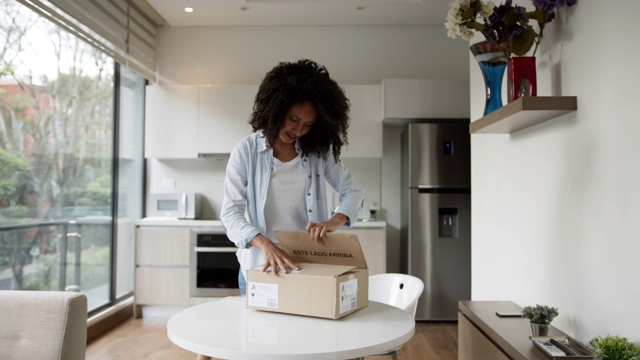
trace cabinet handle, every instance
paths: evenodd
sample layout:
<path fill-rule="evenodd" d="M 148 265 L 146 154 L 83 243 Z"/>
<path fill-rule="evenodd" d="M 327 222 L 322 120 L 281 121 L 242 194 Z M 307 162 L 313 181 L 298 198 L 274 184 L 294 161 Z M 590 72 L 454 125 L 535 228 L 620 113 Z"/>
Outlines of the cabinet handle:
<path fill-rule="evenodd" d="M 224 253 L 235 252 L 237 251 L 237 247 L 195 247 L 194 250 L 196 252 L 206 252 L 213 253 L 217 252 Z"/>

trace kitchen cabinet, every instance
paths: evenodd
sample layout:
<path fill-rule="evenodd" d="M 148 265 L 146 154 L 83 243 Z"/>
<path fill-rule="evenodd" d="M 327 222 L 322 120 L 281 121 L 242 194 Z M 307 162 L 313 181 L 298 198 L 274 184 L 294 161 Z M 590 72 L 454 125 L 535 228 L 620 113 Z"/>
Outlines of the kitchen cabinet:
<path fill-rule="evenodd" d="M 189 250 L 190 228 L 183 227 L 137 226 L 136 230 L 135 245 L 135 280 L 134 297 L 136 316 L 140 316 L 141 305 L 189 305 Z"/>
<path fill-rule="evenodd" d="M 213 85 L 211 86 L 147 86 L 146 95 L 145 130 L 145 157 L 166 159 L 195 158 L 212 154 L 228 154 L 239 140 L 251 133 L 252 129 L 248 122 L 257 90 L 257 85 Z"/>
<path fill-rule="evenodd" d="M 523 308 L 510 301 L 459 301 L 458 324 L 458 355 L 460 360 L 487 359 L 542 360 L 549 359 L 543 352 L 536 347 L 529 338 L 531 334 L 529 320 L 525 318 L 507 318 L 495 316 L 497 311 L 510 312 L 521 312 Z M 569 335 L 550 325 L 548 336 L 554 337 L 561 336 L 565 337 Z"/>
<path fill-rule="evenodd" d="M 353 225 L 355 227 L 347 228 L 340 228 L 337 232 L 354 234 L 357 236 L 366 259 L 369 270 L 369 275 L 382 274 L 387 272 L 386 239 L 386 226 L 366 227 Z M 360 225 L 358 222 L 356 225 Z"/>
<path fill-rule="evenodd" d="M 252 111 L 254 102 L 258 89 L 258 85 L 214 85 L 210 86 L 201 86 L 199 91 L 198 130 L 197 143 L 198 153 L 202 155 L 211 154 L 221 154 L 230 153 L 236 143 L 252 132 L 252 127 L 248 122 Z"/>
<path fill-rule="evenodd" d="M 197 139 L 198 131 L 198 86 L 155 86 L 151 85 L 146 87 L 145 104 L 145 158 L 196 158 L 198 155 L 197 142 L 193 139 Z"/>
<path fill-rule="evenodd" d="M 237 142 L 252 132 L 249 120 L 259 85 L 210 85 L 208 86 L 147 86 L 145 124 L 145 157 L 170 159 L 193 158 L 215 154 L 229 154 Z M 356 158 L 382 158 L 383 128 L 381 112 L 381 85 L 342 85 L 351 103 L 349 137 L 349 144 L 343 148 L 342 156 Z"/>
<path fill-rule="evenodd" d="M 468 119 L 470 114 L 470 92 L 468 79 L 384 79 L 382 85 L 382 108 L 384 123 L 400 123 L 422 119 L 453 119 Z"/>
<path fill-rule="evenodd" d="M 350 126 L 348 132 L 348 136 L 349 144 L 343 148 L 342 157 L 382 158 L 383 150 L 383 126 L 381 112 L 381 85 L 342 85 L 346 95 L 351 104 L 350 117 Z"/>

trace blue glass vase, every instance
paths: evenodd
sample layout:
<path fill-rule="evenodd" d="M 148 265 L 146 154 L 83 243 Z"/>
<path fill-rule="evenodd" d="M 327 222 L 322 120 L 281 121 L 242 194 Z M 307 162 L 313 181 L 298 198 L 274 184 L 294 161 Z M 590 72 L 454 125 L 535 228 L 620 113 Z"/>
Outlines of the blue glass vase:
<path fill-rule="evenodd" d="M 475 44 L 470 47 L 471 52 L 478 63 L 482 73 L 485 85 L 486 93 L 486 98 L 485 107 L 483 115 L 486 115 L 503 106 L 501 90 L 502 90 L 502 81 L 507 63 L 507 59 L 499 48 L 493 42 L 484 41 Z"/>

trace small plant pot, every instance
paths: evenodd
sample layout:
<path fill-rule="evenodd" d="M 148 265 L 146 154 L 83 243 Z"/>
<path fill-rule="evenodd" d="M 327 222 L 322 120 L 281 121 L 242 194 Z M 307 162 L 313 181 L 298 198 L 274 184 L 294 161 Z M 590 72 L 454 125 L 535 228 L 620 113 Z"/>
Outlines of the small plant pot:
<path fill-rule="evenodd" d="M 548 324 L 540 324 L 530 323 L 533 337 L 543 336 L 547 336 L 548 332 L 549 326 Z"/>

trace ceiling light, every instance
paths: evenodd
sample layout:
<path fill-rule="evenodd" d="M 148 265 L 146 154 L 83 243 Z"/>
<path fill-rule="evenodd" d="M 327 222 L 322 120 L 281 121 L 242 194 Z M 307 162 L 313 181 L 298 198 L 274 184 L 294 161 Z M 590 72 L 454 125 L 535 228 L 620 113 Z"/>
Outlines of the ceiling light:
<path fill-rule="evenodd" d="M 367 8 L 364 6 L 359 6 L 355 9 L 360 10 L 364 10 Z"/>
<path fill-rule="evenodd" d="M 186 7 L 185 6 L 184 11 L 188 13 L 191 13 L 195 10 L 191 7 Z"/>
<path fill-rule="evenodd" d="M 239 10 L 246 11 L 250 10 L 250 7 L 247 6 L 243 6 L 239 8 L 241 9 Z"/>

